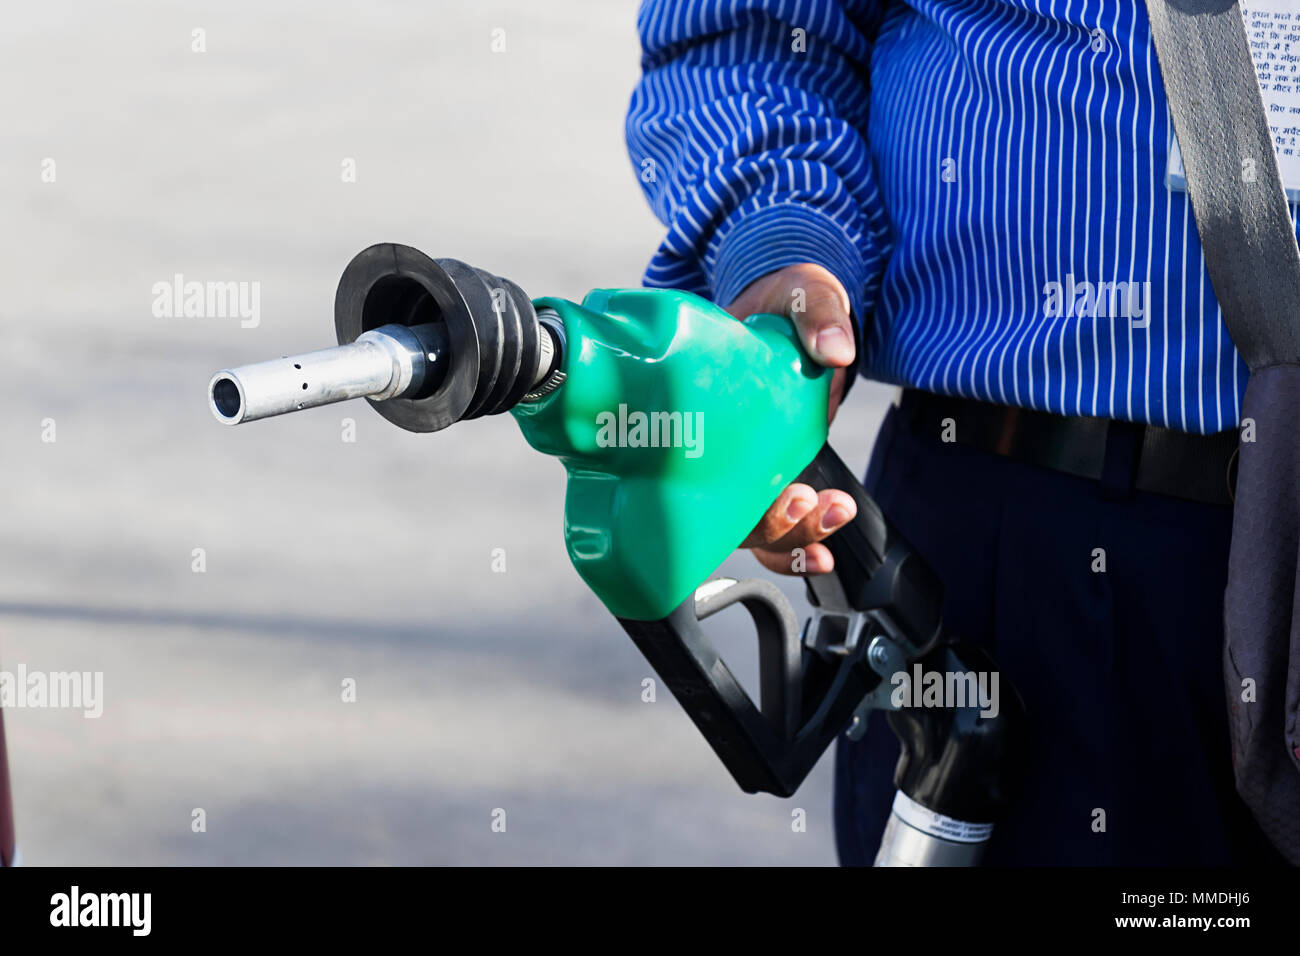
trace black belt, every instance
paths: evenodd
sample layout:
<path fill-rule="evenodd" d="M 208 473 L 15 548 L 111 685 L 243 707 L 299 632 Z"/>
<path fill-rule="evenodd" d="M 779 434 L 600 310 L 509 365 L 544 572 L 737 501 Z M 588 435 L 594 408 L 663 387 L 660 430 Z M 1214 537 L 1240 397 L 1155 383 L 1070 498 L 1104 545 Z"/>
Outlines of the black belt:
<path fill-rule="evenodd" d="M 1209 435 L 1198 435 L 1155 426 L 1091 417 L 1071 417 L 906 389 L 900 405 L 901 416 L 914 433 L 942 441 L 954 442 L 1030 464 L 1101 482 L 1107 497 L 1124 497 L 1134 490 L 1217 505 L 1231 505 L 1238 437 L 1236 428 Z"/>

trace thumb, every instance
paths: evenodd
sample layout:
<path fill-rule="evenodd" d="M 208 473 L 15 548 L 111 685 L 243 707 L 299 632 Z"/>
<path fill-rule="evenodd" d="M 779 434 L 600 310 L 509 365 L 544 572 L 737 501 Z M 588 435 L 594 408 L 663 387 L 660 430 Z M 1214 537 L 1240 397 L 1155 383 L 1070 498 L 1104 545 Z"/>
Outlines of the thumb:
<path fill-rule="evenodd" d="M 807 351 L 821 365 L 836 368 L 852 365 L 856 351 L 847 293 L 837 279 L 828 275 L 805 277 L 801 286 L 792 289 L 789 314 Z"/>
<path fill-rule="evenodd" d="M 840 280 L 826 268 L 812 263 L 801 263 L 782 268 L 760 277 L 743 290 L 726 309 L 739 319 L 760 312 L 783 314 L 792 319 L 805 348 L 818 364 L 838 368 L 852 364 L 856 352 L 850 314 L 849 298 Z"/>

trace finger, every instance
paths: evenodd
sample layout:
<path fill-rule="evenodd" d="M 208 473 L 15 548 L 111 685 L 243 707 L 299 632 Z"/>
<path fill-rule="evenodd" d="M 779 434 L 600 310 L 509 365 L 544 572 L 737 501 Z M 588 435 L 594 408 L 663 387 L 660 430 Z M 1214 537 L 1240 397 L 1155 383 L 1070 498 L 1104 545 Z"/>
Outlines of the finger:
<path fill-rule="evenodd" d="M 819 505 L 820 499 L 814 490 L 806 484 L 794 483 L 785 488 L 744 541 L 740 547 L 751 548 L 768 545 L 782 538 Z"/>
<path fill-rule="evenodd" d="M 810 544 L 822 540 L 852 520 L 856 514 L 856 503 L 850 494 L 834 489 L 827 489 L 818 495 L 817 505 L 784 535 L 766 546 L 769 550 L 788 551 L 797 547 L 806 547 Z"/>
<path fill-rule="evenodd" d="M 789 316 L 795 322 L 806 350 L 818 363 L 832 367 L 844 367 L 852 364 L 856 352 L 850 315 L 850 302 L 842 283 L 832 272 L 817 264 L 801 263 L 780 269 L 757 279 L 744 289 L 726 308 L 736 318 L 744 318 L 757 312 L 770 312 Z"/>
<path fill-rule="evenodd" d="M 824 544 L 814 543 L 805 547 L 782 552 L 758 549 L 752 551 L 755 558 L 763 567 L 774 573 L 784 575 L 819 574 L 828 573 L 834 569 L 834 561 L 830 551 Z"/>
<path fill-rule="evenodd" d="M 852 364 L 856 351 L 847 297 L 839 283 L 816 278 L 795 291 L 794 307 L 790 313 L 804 345 L 812 358 L 822 365 L 837 368 Z M 801 303 L 798 294 L 803 293 Z"/>

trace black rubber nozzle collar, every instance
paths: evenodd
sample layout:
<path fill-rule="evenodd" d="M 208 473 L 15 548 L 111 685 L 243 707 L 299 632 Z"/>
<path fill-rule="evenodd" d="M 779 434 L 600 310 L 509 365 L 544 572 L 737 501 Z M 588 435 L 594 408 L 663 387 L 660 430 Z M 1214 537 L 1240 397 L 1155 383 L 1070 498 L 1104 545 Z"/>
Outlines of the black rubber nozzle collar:
<path fill-rule="evenodd" d="M 429 356 L 435 367 L 424 390 L 410 397 L 370 402 L 383 417 L 409 431 L 426 432 L 439 430 L 461 420 L 503 412 L 517 404 L 534 383 L 541 352 L 538 318 L 527 295 L 514 283 L 454 259 L 432 259 L 414 247 L 386 242 L 364 249 L 346 266 L 336 293 L 335 321 L 338 344 L 353 343 L 362 333 L 391 323 L 411 327 L 440 322 L 445 329 L 446 350 Z"/>

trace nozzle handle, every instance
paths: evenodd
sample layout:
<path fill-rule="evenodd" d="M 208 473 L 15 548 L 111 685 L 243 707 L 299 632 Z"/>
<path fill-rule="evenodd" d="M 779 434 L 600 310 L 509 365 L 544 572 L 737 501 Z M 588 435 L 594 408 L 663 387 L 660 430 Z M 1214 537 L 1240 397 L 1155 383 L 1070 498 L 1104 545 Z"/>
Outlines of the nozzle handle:
<path fill-rule="evenodd" d="M 798 479 L 819 491 L 833 488 L 852 494 L 857 506 L 857 517 L 824 541 L 836 564 L 833 573 L 807 577 L 807 587 L 811 603 L 826 610 L 878 611 L 887 616 L 914 654 L 923 654 L 940 638 L 943 586 L 936 575 L 899 532 L 888 522 L 879 506 L 830 445 L 826 443 Z"/>

